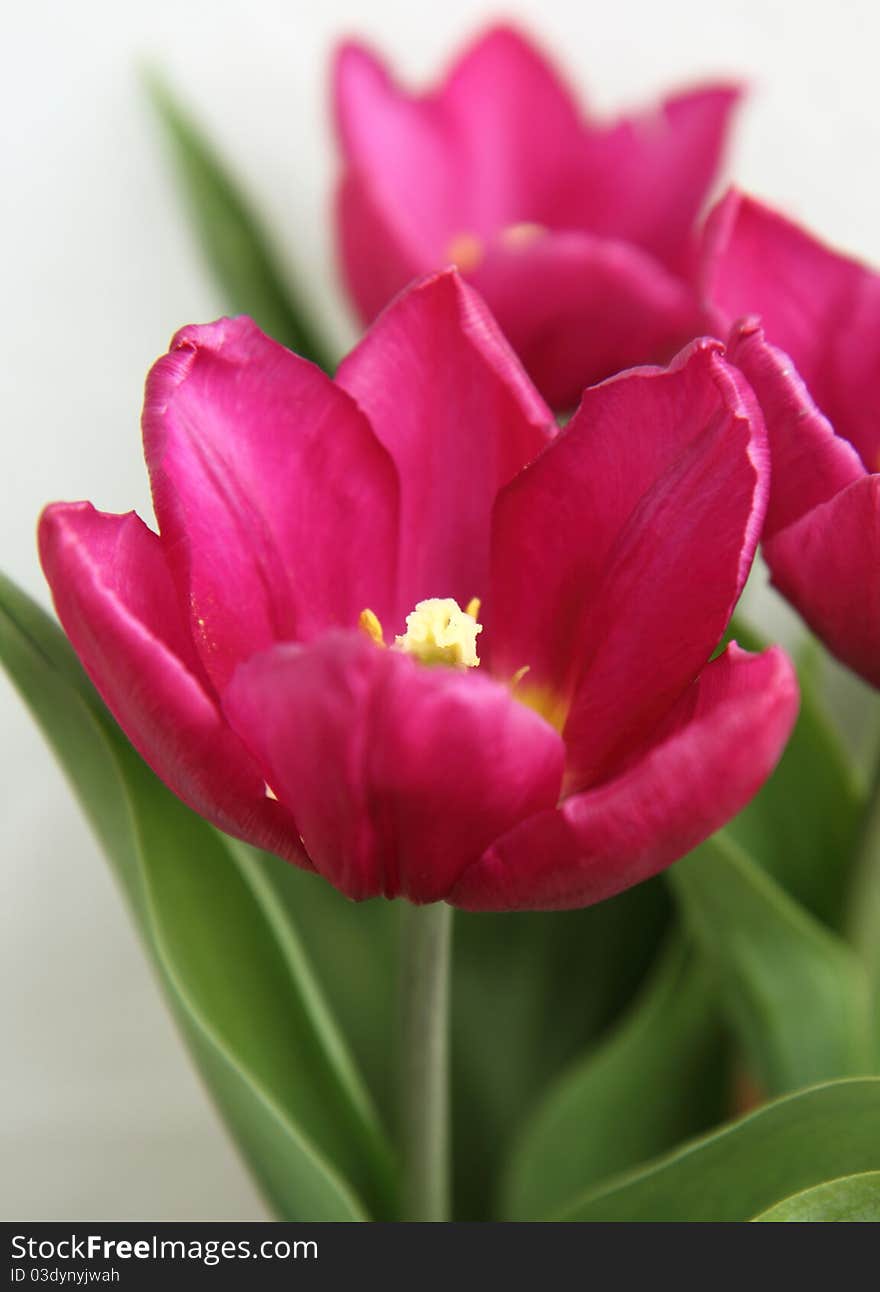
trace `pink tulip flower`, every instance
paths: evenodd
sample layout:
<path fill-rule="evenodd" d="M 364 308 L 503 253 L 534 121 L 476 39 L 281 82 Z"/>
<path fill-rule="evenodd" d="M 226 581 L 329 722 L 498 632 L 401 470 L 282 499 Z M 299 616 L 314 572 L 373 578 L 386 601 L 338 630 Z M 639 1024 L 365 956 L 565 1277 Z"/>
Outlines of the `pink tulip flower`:
<path fill-rule="evenodd" d="M 798 691 L 788 659 L 776 648 L 754 657 L 733 646 L 712 658 L 751 565 L 766 506 L 767 458 L 763 421 L 747 384 L 716 341 L 696 341 L 667 369 L 636 369 L 589 391 L 562 433 L 481 301 L 451 270 L 414 286 L 388 309 L 342 364 L 334 381 L 241 318 L 182 329 L 148 378 L 143 425 L 159 533 L 133 515 L 104 515 L 87 503 L 51 505 L 40 522 L 40 553 L 62 623 L 96 686 L 140 753 L 182 799 L 223 829 L 321 873 L 349 897 L 403 896 L 418 904 L 442 899 L 469 909 L 566 908 L 597 902 L 661 870 L 709 835 L 748 802 L 774 766 L 795 718 Z"/>
<path fill-rule="evenodd" d="M 716 84 L 674 96 L 649 111 L 610 123 L 586 120 L 558 73 L 524 37 L 506 28 L 495 28 L 464 53 L 437 88 L 419 96 L 401 90 L 377 58 L 358 44 L 344 45 L 336 59 L 334 85 L 335 112 L 344 165 L 336 206 L 342 274 L 362 320 L 368 322 L 411 279 L 453 262 L 480 291 L 535 382 L 554 408 L 574 408 L 585 386 L 638 363 L 668 361 L 685 342 L 706 330 L 693 282 L 695 221 L 716 175 L 738 89 Z"/>
<path fill-rule="evenodd" d="M 776 586 L 841 661 L 880 687 L 880 405 L 876 394 L 880 371 L 880 275 L 824 246 L 799 227 L 755 200 L 732 191 L 715 209 L 707 222 L 703 269 L 706 300 L 714 307 L 719 335 L 732 325 L 728 356 L 748 378 L 764 411 L 772 457 L 772 485 L 762 547 Z"/>

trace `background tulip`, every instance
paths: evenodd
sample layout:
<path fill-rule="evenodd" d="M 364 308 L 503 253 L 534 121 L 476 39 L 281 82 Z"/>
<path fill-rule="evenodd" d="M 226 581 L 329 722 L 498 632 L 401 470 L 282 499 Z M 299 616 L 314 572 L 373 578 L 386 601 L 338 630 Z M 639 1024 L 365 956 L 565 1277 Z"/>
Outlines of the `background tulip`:
<path fill-rule="evenodd" d="M 337 201 L 338 234 L 344 279 L 361 317 L 367 322 L 413 277 L 452 262 L 478 287 L 537 385 L 553 406 L 574 407 L 585 386 L 632 364 L 669 359 L 683 343 L 704 330 L 691 280 L 695 220 L 717 171 L 738 91 L 728 85 L 712 85 L 670 97 L 654 109 L 609 124 L 586 119 L 558 73 L 529 41 L 508 27 L 493 28 L 464 52 L 436 88 L 417 96 L 400 89 L 378 58 L 361 46 L 349 43 L 338 52 L 335 70 L 335 112 L 344 165 Z"/>
<path fill-rule="evenodd" d="M 108 516 L 85 504 L 55 504 L 40 522 L 41 555 L 61 619 L 94 682 L 141 754 L 183 799 L 224 829 L 317 870 L 352 898 L 402 895 L 419 904 L 444 899 L 476 910 L 590 905 L 647 877 L 692 848 L 744 805 L 772 769 L 795 718 L 797 687 L 784 654 L 748 655 L 734 647 L 709 663 L 748 573 L 764 515 L 767 473 L 763 422 L 746 383 L 713 342 L 696 342 L 667 369 L 640 369 L 590 391 L 562 434 L 477 296 L 452 272 L 441 273 L 402 295 L 342 364 L 335 382 L 240 319 L 183 329 L 148 378 L 143 425 L 159 535 L 134 516 Z"/>
<path fill-rule="evenodd" d="M 880 555 L 880 454 L 880 275 L 823 245 L 810 234 L 754 199 L 733 191 L 714 209 L 706 228 L 703 271 L 706 300 L 714 309 L 720 335 L 732 324 L 728 357 L 742 369 L 760 400 L 767 425 L 772 460 L 771 489 L 763 547 L 775 584 L 840 660 L 880 687 L 880 589 L 876 576 Z"/>

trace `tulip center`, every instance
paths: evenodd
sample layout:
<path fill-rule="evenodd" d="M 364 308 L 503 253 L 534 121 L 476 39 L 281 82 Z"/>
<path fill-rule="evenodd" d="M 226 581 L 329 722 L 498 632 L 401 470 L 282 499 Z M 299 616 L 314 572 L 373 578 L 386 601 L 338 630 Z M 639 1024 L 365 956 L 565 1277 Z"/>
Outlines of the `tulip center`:
<path fill-rule="evenodd" d="M 547 232 L 546 227 L 536 222 L 527 221 L 506 226 L 501 232 L 500 241 L 508 250 L 515 251 L 523 250 L 544 237 Z"/>
<path fill-rule="evenodd" d="M 395 637 L 394 649 L 410 654 L 424 664 L 433 665 L 439 664 L 461 668 L 478 666 L 480 662 L 476 650 L 476 638 L 483 626 L 477 621 L 480 605 L 479 599 L 473 598 L 463 612 L 454 598 L 432 598 L 417 603 L 414 610 L 406 616 L 406 632 Z M 366 608 L 359 618 L 359 627 L 378 645 L 384 645 L 382 627 L 376 615 Z"/>
<path fill-rule="evenodd" d="M 461 233 L 453 237 L 447 247 L 446 258 L 464 273 L 470 272 L 476 269 L 484 258 L 484 245 L 482 241 L 475 233 Z"/>

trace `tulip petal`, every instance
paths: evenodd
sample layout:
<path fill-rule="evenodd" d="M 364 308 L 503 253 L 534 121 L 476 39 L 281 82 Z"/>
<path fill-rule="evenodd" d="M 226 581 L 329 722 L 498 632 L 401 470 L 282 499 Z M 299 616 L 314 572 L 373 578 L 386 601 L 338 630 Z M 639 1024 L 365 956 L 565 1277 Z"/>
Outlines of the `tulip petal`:
<path fill-rule="evenodd" d="M 429 668 L 396 651 L 379 649 L 359 634 L 334 633 L 309 646 L 277 646 L 240 667 L 223 701 L 228 716 L 261 763 L 268 783 L 294 813 L 316 868 L 352 899 L 403 895 L 416 902 L 443 900 L 463 867 L 477 859 L 492 839 L 526 817 L 557 802 L 564 756 L 562 741 L 549 726 L 488 677 L 444 667 Z"/>
<path fill-rule="evenodd" d="M 269 339 L 247 318 L 239 318 L 179 331 L 168 355 L 156 362 L 148 379 L 143 419 L 145 448 L 161 535 L 202 664 L 220 691 L 239 661 L 279 640 L 307 640 L 333 626 L 352 627 L 366 605 L 382 617 L 393 607 L 397 533 L 397 485 L 393 465 L 351 399 L 317 368 Z"/>
<path fill-rule="evenodd" d="M 420 599 L 453 596 L 463 605 L 473 596 L 484 597 L 487 588 L 490 515 L 496 493 L 554 436 L 556 424 L 480 299 L 452 270 L 431 277 L 402 295 L 390 306 L 340 366 L 336 382 L 355 398 L 396 466 L 400 484 L 400 557 L 395 631 L 402 632 L 403 618 Z"/>
<path fill-rule="evenodd" d="M 597 903 L 654 875 L 690 851 L 745 806 L 774 768 L 794 723 L 799 701 L 793 666 L 779 647 L 753 657 L 732 646 L 709 666 L 680 701 L 659 739 L 619 776 L 519 825 L 489 848 L 480 861 L 463 872 L 448 900 L 468 910 L 567 909 Z"/>
<path fill-rule="evenodd" d="M 504 233 L 490 248 L 482 264 L 473 273 L 472 282 L 491 303 L 495 317 L 541 393 L 554 408 L 575 408 L 585 387 L 610 375 L 646 361 L 667 362 L 689 339 L 702 331 L 703 313 L 691 288 L 646 252 L 626 242 L 579 232 L 543 232 L 514 236 Z"/>
<path fill-rule="evenodd" d="M 759 314 L 769 340 L 791 357 L 818 407 L 828 417 L 838 435 L 846 437 L 858 451 L 868 471 L 880 470 L 880 420 L 876 413 L 876 394 L 880 373 L 880 276 L 856 261 L 827 248 L 802 229 L 759 202 L 733 190 L 711 213 L 705 231 L 702 274 L 705 296 L 728 323 L 745 314 Z"/>
<path fill-rule="evenodd" d="M 733 112 L 741 91 L 732 85 L 710 85 L 668 98 L 657 107 L 606 126 L 592 126 L 585 131 L 580 165 L 560 203 L 558 217 L 550 222 L 559 227 L 565 216 L 565 224 L 637 244 L 675 272 L 687 272 L 691 267 L 693 226 L 720 166 Z"/>
<path fill-rule="evenodd" d="M 554 444 L 500 494 L 494 517 L 492 587 L 484 653 L 496 675 L 507 676 L 529 665 L 523 686 L 555 696 L 569 710 L 564 732 L 569 754 L 569 790 L 604 774 L 656 723 L 697 675 L 720 640 L 750 568 L 766 507 L 767 456 L 762 417 L 744 377 L 724 361 L 719 342 L 695 341 L 668 369 L 638 369 L 586 391 L 580 409 Z"/>
<path fill-rule="evenodd" d="M 335 196 L 335 209 L 337 230 L 336 249 L 341 277 L 361 321 L 368 325 L 407 283 L 419 277 L 432 262 L 428 257 L 413 253 L 396 233 L 371 192 L 369 184 L 360 172 L 349 168 L 341 178 Z"/>
<path fill-rule="evenodd" d="M 837 657 L 878 688 L 880 683 L 880 475 L 864 476 L 763 543 L 763 550 L 775 585 Z"/>
<path fill-rule="evenodd" d="M 189 806 L 229 833 L 308 867 L 294 820 L 282 805 L 266 797 L 264 779 L 255 762 L 223 719 L 202 676 L 201 667 L 188 637 L 160 540 L 134 513 L 122 516 L 99 513 L 88 503 L 52 505 L 44 511 L 39 530 L 41 560 L 62 624 L 91 679 L 136 749 L 167 785 Z"/>
<path fill-rule="evenodd" d="M 449 121 L 455 148 L 456 182 L 460 191 L 457 229 L 486 239 L 503 226 L 531 221 L 548 222 L 572 163 L 583 146 L 583 127 L 579 107 L 559 72 L 528 39 L 510 27 L 498 26 L 476 41 L 455 64 L 438 96 Z"/>
<path fill-rule="evenodd" d="M 743 372 L 759 401 L 765 420 L 772 461 L 770 496 L 764 530 L 766 539 L 865 474 L 864 466 L 851 443 L 835 434 L 829 422 L 817 408 L 789 356 L 765 340 L 763 329 L 755 319 L 744 319 L 734 326 L 728 342 L 728 358 Z"/>
<path fill-rule="evenodd" d="M 577 109 L 555 73 L 530 44 L 509 28 L 497 27 L 478 40 L 457 62 L 440 88 L 421 96 L 410 95 L 394 84 L 381 61 L 360 45 L 347 44 L 338 51 L 334 72 L 334 95 L 338 132 L 346 159 L 362 186 L 362 196 L 384 219 L 391 241 L 400 245 L 403 257 L 428 269 L 452 260 L 449 249 L 458 235 L 485 239 L 508 223 L 541 219 L 560 182 L 568 158 L 577 155 L 581 129 Z M 355 212 L 342 210 L 346 219 Z"/>

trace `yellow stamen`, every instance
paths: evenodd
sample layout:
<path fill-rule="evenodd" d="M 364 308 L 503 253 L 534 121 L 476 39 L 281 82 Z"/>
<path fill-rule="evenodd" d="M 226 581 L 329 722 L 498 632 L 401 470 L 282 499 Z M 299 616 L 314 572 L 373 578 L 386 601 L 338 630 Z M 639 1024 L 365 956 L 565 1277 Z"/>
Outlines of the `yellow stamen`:
<path fill-rule="evenodd" d="M 376 644 L 380 646 L 385 646 L 381 624 L 378 618 L 372 610 L 366 608 L 360 613 L 358 624 L 359 628 Z"/>
<path fill-rule="evenodd" d="M 432 598 L 419 602 L 406 619 L 406 633 L 395 638 L 395 648 L 413 655 L 425 664 L 443 664 L 461 667 L 476 667 L 480 662 L 476 652 L 476 637 L 483 629 L 473 615 L 462 610 L 453 598 Z"/>
<path fill-rule="evenodd" d="M 481 600 L 477 597 L 473 597 L 468 603 L 465 609 L 465 613 L 473 619 L 476 620 L 479 616 L 481 605 Z"/>
<path fill-rule="evenodd" d="M 507 248 L 511 250 L 522 250 L 544 236 L 547 232 L 546 226 L 533 222 L 521 222 L 504 227 L 500 235 L 500 241 Z"/>
<path fill-rule="evenodd" d="M 462 233 L 455 236 L 450 242 L 447 248 L 447 259 L 465 273 L 472 271 L 479 265 L 483 258 L 484 248 L 482 240 L 473 233 Z"/>

